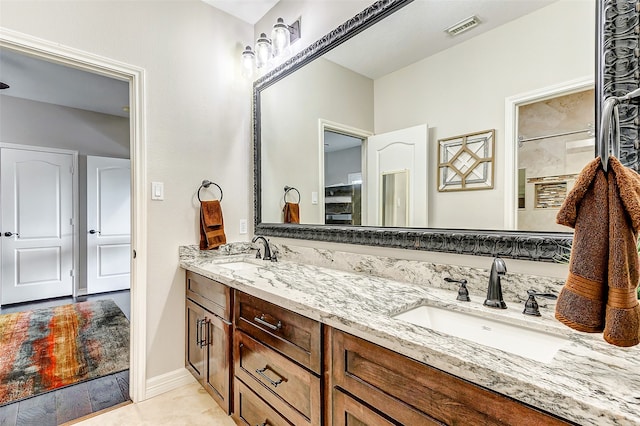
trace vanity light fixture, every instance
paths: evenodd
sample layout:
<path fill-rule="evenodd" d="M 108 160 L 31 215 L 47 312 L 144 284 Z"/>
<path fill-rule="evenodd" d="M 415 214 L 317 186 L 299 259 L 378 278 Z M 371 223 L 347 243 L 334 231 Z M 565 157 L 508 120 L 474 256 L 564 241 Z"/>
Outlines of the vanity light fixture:
<path fill-rule="evenodd" d="M 259 69 L 264 66 L 268 63 L 272 56 L 272 44 L 271 40 L 267 37 L 265 33 L 261 33 L 259 38 L 257 39 L 255 47 L 256 57 L 256 65 Z"/>
<path fill-rule="evenodd" d="M 477 26 L 481 22 L 477 16 L 473 15 L 445 29 L 445 32 L 452 36 L 456 36 Z"/>
<path fill-rule="evenodd" d="M 261 33 L 256 42 L 254 51 L 248 45 L 242 53 L 242 72 L 245 77 L 252 77 L 254 68 L 260 68 L 267 66 L 272 62 L 274 58 L 283 57 L 289 54 L 289 45 L 299 39 L 301 31 L 300 18 L 291 25 L 285 24 L 283 18 L 278 18 L 276 23 L 273 28 L 270 39 L 266 33 Z"/>

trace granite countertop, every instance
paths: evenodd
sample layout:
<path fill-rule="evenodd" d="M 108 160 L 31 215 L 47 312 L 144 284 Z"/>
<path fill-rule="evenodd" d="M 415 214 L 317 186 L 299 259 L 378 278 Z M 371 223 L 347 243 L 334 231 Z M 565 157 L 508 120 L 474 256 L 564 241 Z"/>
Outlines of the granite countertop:
<path fill-rule="evenodd" d="M 553 319 L 548 311 L 541 317 L 522 316 L 522 309 L 497 310 L 484 307 L 481 300 L 458 302 L 451 291 L 352 272 L 343 271 L 289 261 L 269 262 L 253 259 L 252 255 L 235 254 L 227 255 L 199 250 L 192 246 L 180 247 L 180 266 L 333 327 L 362 338 L 454 375 L 582 425 L 640 425 L 640 347 L 620 348 L 607 344 L 601 336 L 574 332 Z M 549 363 L 543 363 L 444 334 L 391 317 L 409 308 L 423 304 L 470 312 L 482 316 L 549 332 L 565 337 L 567 342 Z M 243 261 L 256 265 L 237 270 L 225 268 L 224 263 Z"/>

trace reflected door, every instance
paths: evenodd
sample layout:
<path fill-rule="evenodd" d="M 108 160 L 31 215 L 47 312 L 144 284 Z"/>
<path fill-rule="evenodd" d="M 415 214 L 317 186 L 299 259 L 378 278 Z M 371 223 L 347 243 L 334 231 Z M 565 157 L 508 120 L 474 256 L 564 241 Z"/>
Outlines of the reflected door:
<path fill-rule="evenodd" d="M 427 175 L 428 161 L 428 141 L 427 124 L 373 136 L 367 139 L 366 153 L 367 161 L 366 182 L 367 204 L 366 224 L 373 226 L 384 226 L 383 208 L 384 204 L 382 187 L 383 183 L 383 176 L 400 171 L 406 171 L 407 177 L 407 198 L 406 203 L 408 211 L 406 215 L 407 221 L 405 226 L 416 227 L 428 227 L 427 199 L 428 191 L 428 179 Z"/>
<path fill-rule="evenodd" d="M 120 290 L 130 288 L 130 160 L 105 157 L 87 156 L 87 290 L 89 294 Z"/>
<path fill-rule="evenodd" d="M 2 148 L 0 152 L 0 195 L 2 220 L 1 225 L 1 305 L 71 295 L 73 291 L 74 276 L 73 263 L 73 173 L 74 158 L 72 154 Z"/>

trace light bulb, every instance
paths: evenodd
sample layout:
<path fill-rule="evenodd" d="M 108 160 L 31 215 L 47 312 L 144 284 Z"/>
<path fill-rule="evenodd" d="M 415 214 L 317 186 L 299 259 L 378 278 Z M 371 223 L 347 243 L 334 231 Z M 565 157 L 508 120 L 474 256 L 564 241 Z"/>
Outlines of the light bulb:
<path fill-rule="evenodd" d="M 270 39 L 268 39 L 265 33 L 261 33 L 259 38 L 257 39 L 255 47 L 256 61 L 256 66 L 259 68 L 267 64 L 271 58 L 272 54 L 272 44 Z"/>
<path fill-rule="evenodd" d="M 255 62 L 255 54 L 252 50 L 250 46 L 246 46 L 245 50 L 242 53 L 242 75 L 247 78 L 251 78 L 253 75 L 254 66 Z"/>
<path fill-rule="evenodd" d="M 274 25 L 272 33 L 273 53 L 274 57 L 285 55 L 288 53 L 288 49 L 290 45 L 290 39 L 291 35 L 288 26 L 284 22 L 283 18 L 278 18 L 277 23 Z"/>

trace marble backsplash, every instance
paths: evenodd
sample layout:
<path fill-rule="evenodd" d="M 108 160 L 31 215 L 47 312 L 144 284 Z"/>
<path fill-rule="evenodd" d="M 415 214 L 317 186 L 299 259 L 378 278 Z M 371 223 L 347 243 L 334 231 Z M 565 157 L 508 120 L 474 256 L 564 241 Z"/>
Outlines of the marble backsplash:
<path fill-rule="evenodd" d="M 346 271 L 366 274 L 426 286 L 451 290 L 456 296 L 459 284 L 445 281 L 444 278 L 449 277 L 456 279 L 466 279 L 470 297 L 476 300 L 484 300 L 486 296 L 492 259 L 487 257 L 487 269 L 476 268 L 445 264 L 439 264 L 420 261 L 368 255 L 281 244 L 275 244 L 279 259 L 286 260 Z M 556 278 L 509 273 L 509 259 L 504 259 L 507 266 L 507 273 L 501 278 L 503 298 L 507 302 L 524 304 L 528 297 L 527 290 L 531 289 L 543 293 L 552 293 L 558 295 L 564 283 Z M 542 298 L 537 298 L 540 308 L 553 307 L 554 301 Z"/>
<path fill-rule="evenodd" d="M 443 278 L 466 279 L 470 297 L 475 300 L 485 300 L 488 284 L 492 258 L 487 258 L 487 269 L 445 264 L 432 263 L 421 261 L 369 255 L 291 245 L 271 243 L 280 260 L 288 261 L 391 279 L 428 287 L 432 287 L 450 290 L 456 297 L 459 284 L 447 282 Z M 549 277 L 509 273 L 509 259 L 505 259 L 507 273 L 501 278 L 503 297 L 507 303 L 523 305 L 527 298 L 527 290 L 532 289 L 541 293 L 559 294 L 565 281 Z M 231 254 L 248 253 L 259 246 L 249 243 L 232 243 L 221 247 L 220 254 Z M 552 314 L 555 301 L 537 297 L 537 301 L 543 314 Z M 540 266 L 544 269 L 544 262 Z"/>

